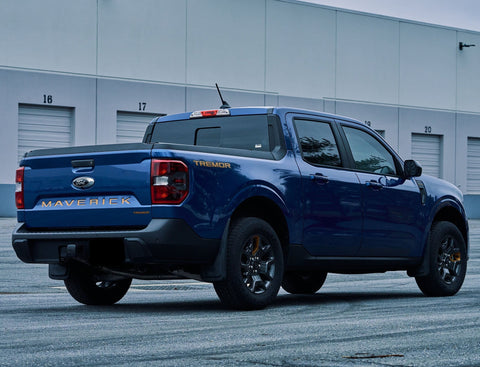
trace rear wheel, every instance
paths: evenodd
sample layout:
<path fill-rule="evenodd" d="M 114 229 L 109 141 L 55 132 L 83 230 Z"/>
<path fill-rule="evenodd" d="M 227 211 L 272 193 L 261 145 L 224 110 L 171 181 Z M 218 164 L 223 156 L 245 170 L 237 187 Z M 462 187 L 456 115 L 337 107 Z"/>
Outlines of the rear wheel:
<path fill-rule="evenodd" d="M 283 279 L 282 284 L 282 288 L 289 293 L 294 294 L 314 294 L 321 288 L 325 281 L 327 276 L 327 272 L 286 272 Z"/>
<path fill-rule="evenodd" d="M 462 235 L 456 226 L 449 222 L 442 221 L 435 223 L 432 227 L 429 239 L 429 245 L 430 253 L 426 256 L 430 256 L 430 270 L 428 276 L 416 277 L 417 284 L 422 292 L 428 296 L 451 296 L 457 293 L 463 284 L 466 273 L 467 265 L 466 246 Z"/>
<path fill-rule="evenodd" d="M 79 302 L 88 305 L 111 305 L 119 301 L 127 292 L 132 281 L 131 278 L 122 279 L 110 281 L 111 280 L 103 280 L 98 276 L 89 271 L 87 267 L 75 265 L 70 268 L 70 275 L 68 279 L 64 280 L 65 286 L 72 297 Z"/>
<path fill-rule="evenodd" d="M 214 283 L 214 288 L 222 303 L 228 307 L 238 309 L 261 309 L 273 302 L 279 290 L 283 273 L 283 256 L 280 242 L 276 233 L 268 223 L 258 218 L 246 217 L 233 222 L 228 238 L 226 264 L 227 271 L 226 278 L 222 281 Z"/>

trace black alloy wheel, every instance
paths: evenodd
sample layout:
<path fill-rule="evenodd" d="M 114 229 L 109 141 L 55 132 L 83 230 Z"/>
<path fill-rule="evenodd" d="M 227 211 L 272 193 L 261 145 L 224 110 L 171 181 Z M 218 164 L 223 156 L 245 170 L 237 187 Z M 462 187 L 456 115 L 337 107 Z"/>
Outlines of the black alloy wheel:
<path fill-rule="evenodd" d="M 460 248 L 456 247 L 456 243 L 453 237 L 449 236 L 446 236 L 440 245 L 438 250 L 437 259 L 438 271 L 442 280 L 447 284 L 453 284 L 457 278 L 461 274 L 461 270 L 462 264 L 461 262 L 462 258 Z"/>
<path fill-rule="evenodd" d="M 225 280 L 214 282 L 214 288 L 222 303 L 229 308 L 246 310 L 261 309 L 272 303 L 278 293 L 283 275 L 283 255 L 280 241 L 274 229 L 264 220 L 254 217 L 246 217 L 235 220 L 231 225 L 228 237 L 226 252 L 226 275 Z"/>
<path fill-rule="evenodd" d="M 422 292 L 428 296 L 451 296 L 455 294 L 460 290 L 465 278 L 467 267 L 467 257 L 465 241 L 459 229 L 451 222 L 442 221 L 433 224 L 429 237 L 429 253 L 425 256 L 430 256 L 429 273 L 427 276 L 416 277 L 417 284 Z"/>
<path fill-rule="evenodd" d="M 241 256 L 241 270 L 244 284 L 253 294 L 262 294 L 269 288 L 275 274 L 275 258 L 272 246 L 269 243 L 265 238 L 256 234 L 248 238 L 243 248 Z"/>

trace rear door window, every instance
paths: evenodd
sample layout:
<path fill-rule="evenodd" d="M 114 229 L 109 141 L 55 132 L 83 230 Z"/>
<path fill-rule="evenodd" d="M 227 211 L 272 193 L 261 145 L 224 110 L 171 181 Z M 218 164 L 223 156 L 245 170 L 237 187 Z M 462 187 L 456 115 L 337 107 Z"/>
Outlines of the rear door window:
<path fill-rule="evenodd" d="M 338 167 L 342 166 L 342 162 L 340 156 L 336 141 L 329 123 L 311 120 L 295 119 L 294 122 L 299 142 L 302 152 L 302 156 L 305 161 L 313 165 L 321 165 Z"/>

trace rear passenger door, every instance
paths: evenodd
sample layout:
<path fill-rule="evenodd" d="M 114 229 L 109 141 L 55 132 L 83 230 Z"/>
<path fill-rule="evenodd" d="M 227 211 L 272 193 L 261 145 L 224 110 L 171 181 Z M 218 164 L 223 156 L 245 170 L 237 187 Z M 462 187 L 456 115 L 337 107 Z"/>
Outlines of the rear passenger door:
<path fill-rule="evenodd" d="M 418 256 L 419 245 L 423 232 L 421 227 L 423 222 L 421 217 L 422 207 L 419 188 L 413 179 L 403 179 L 401 162 L 380 138 L 376 137 L 372 132 L 358 125 L 343 123 L 341 127 L 351 153 L 351 163 L 358 177 L 362 193 L 363 226 L 362 237 L 362 246 L 358 256 L 373 257 L 405 257 Z"/>
<path fill-rule="evenodd" d="M 303 245 L 312 256 L 333 257 L 341 257 L 355 256 L 360 248 L 361 228 L 362 223 L 361 210 L 361 193 L 358 179 L 355 173 L 344 169 L 345 154 L 337 142 L 339 137 L 333 121 L 326 119 L 319 119 L 309 116 L 295 115 L 291 121 L 295 130 L 297 139 L 293 143 L 297 162 L 302 178 L 302 190 L 301 197 L 303 208 Z"/>

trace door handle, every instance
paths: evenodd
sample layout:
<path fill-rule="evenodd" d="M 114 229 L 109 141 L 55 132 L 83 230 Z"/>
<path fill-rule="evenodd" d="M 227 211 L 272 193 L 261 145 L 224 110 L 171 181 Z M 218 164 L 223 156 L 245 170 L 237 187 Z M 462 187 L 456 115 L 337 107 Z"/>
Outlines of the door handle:
<path fill-rule="evenodd" d="M 370 187 L 375 190 L 379 190 L 383 188 L 383 185 L 380 183 L 374 180 L 369 180 L 371 181 L 368 181 L 364 184 L 368 187 Z"/>
<path fill-rule="evenodd" d="M 324 184 L 329 182 L 329 181 L 328 177 L 320 173 L 316 173 L 313 175 L 311 175 L 311 179 L 315 182 L 320 184 Z"/>

